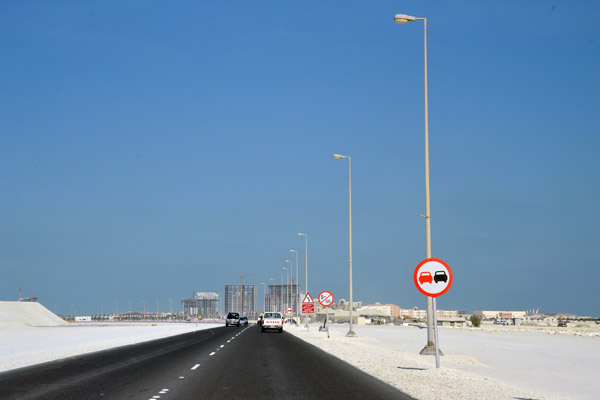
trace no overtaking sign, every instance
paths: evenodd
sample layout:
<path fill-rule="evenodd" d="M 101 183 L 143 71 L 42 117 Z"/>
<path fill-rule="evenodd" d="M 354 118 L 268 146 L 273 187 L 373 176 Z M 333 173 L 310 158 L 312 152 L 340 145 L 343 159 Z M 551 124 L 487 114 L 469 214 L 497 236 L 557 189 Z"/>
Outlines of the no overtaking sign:
<path fill-rule="evenodd" d="M 442 295 L 450 289 L 453 279 L 451 270 L 447 263 L 440 259 L 434 258 L 428 258 L 430 259 L 423 260 L 415 269 L 413 278 L 417 289 L 423 294 L 430 297 L 437 297 Z"/>

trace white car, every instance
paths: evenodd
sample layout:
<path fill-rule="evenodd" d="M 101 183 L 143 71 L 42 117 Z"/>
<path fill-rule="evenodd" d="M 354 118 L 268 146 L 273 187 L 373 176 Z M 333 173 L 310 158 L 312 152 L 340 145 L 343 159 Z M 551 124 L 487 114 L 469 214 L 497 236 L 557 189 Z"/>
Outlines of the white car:
<path fill-rule="evenodd" d="M 262 332 L 264 332 L 268 329 L 274 329 L 279 331 L 280 333 L 283 332 L 283 318 L 280 312 L 266 312 L 263 317 L 262 324 Z"/>

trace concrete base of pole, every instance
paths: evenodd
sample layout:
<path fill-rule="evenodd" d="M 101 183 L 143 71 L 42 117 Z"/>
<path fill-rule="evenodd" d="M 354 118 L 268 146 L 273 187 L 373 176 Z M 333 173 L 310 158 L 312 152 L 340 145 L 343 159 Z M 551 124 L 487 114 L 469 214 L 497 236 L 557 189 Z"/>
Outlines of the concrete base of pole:
<path fill-rule="evenodd" d="M 327 328 L 322 326 L 320 326 L 319 329 L 320 332 L 325 331 L 327 331 Z"/>
<path fill-rule="evenodd" d="M 435 357 L 435 345 L 433 344 L 428 344 L 421 350 L 419 354 L 422 355 L 434 355 Z M 442 356 L 443 354 L 443 353 L 440 348 L 439 351 L 439 355 Z"/>
<path fill-rule="evenodd" d="M 346 337 L 357 337 L 356 333 L 352 330 L 349 330 L 347 334 L 346 333 Z"/>

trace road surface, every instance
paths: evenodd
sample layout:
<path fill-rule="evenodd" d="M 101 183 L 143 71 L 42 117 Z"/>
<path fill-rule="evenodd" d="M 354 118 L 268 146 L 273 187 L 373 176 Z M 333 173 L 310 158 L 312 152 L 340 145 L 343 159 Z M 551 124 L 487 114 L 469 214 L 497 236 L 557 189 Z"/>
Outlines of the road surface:
<path fill-rule="evenodd" d="M 412 399 L 409 396 L 287 333 L 265 332 L 255 325 L 244 327 L 226 327 L 197 331 L 159 340 L 133 345 L 11 371 L 0 373 L 0 400 L 68 400 L 103 399 L 118 400 L 133 399 L 137 400 L 158 399 L 162 400 L 235 399 Z"/>

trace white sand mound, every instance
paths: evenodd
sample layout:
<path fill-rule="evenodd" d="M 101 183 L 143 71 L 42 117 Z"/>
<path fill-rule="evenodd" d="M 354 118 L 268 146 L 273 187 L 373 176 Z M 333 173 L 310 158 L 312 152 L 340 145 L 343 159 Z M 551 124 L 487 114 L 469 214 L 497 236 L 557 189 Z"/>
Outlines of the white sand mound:
<path fill-rule="evenodd" d="M 67 325 L 67 322 L 57 316 L 39 303 L 35 302 L 20 302 L 0 301 L 0 328 L 30 326 L 34 327 L 43 326 L 60 326 Z"/>

